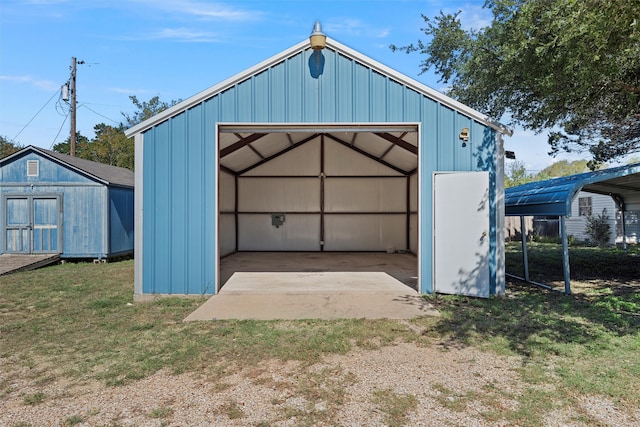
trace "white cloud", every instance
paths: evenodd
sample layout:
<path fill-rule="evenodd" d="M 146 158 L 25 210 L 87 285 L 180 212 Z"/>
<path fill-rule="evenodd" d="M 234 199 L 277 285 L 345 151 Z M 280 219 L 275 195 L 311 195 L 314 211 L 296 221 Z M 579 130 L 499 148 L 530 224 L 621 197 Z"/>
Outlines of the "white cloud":
<path fill-rule="evenodd" d="M 107 91 L 123 94 L 129 95 L 134 94 L 156 94 L 159 92 L 155 90 L 143 89 L 136 89 L 117 87 L 112 87 L 107 89 L 109 90 Z"/>
<path fill-rule="evenodd" d="M 262 12 L 232 6 L 219 2 L 212 2 L 185 0 L 138 0 L 139 3 L 144 3 L 146 7 L 163 10 L 173 13 L 178 13 L 207 19 L 230 20 L 236 21 L 243 20 L 252 20 L 257 18 L 262 15 Z"/>
<path fill-rule="evenodd" d="M 62 86 L 62 83 L 56 82 L 49 80 L 38 79 L 30 76 L 14 76 L 0 75 L 0 80 L 5 81 L 24 84 L 28 84 L 35 87 L 48 91 L 52 91 Z"/>
<path fill-rule="evenodd" d="M 453 7 L 449 6 L 441 9 L 444 13 L 449 13 L 453 14 L 459 11 L 461 12 L 459 18 L 463 29 L 467 31 L 473 29 L 477 30 L 489 26 L 493 19 L 492 13 L 489 9 L 483 8 L 483 3 L 471 2 L 467 2 Z"/>
<path fill-rule="evenodd" d="M 328 22 L 325 26 L 323 22 L 323 31 L 330 36 L 338 35 L 343 36 L 343 35 L 352 36 L 367 36 L 377 38 L 387 38 L 390 34 L 390 30 L 387 28 L 374 28 L 362 22 L 361 20 L 352 18 L 337 18 Z"/>
<path fill-rule="evenodd" d="M 215 42 L 219 41 L 219 36 L 216 34 L 211 32 L 194 30 L 186 28 L 166 28 L 154 33 L 148 34 L 147 38 L 152 39 L 158 39 L 173 40 L 187 42 Z"/>

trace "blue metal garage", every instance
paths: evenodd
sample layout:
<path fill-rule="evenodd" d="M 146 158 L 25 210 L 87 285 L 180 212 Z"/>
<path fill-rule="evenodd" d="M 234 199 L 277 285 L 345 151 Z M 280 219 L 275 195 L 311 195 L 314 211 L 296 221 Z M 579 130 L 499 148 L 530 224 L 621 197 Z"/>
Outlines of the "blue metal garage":
<path fill-rule="evenodd" d="M 0 222 L 2 229 L 0 237 L 0 254 L 59 254 L 62 259 L 103 259 L 131 254 L 134 246 L 134 173 L 128 169 L 111 166 L 54 152 L 36 147 L 30 146 L 0 160 Z"/>
<path fill-rule="evenodd" d="M 504 293 L 503 184 L 503 136 L 511 131 L 482 114 L 329 38 L 323 45 L 311 47 L 308 39 L 190 98 L 126 131 L 136 141 L 136 237 L 135 294 L 138 299 L 161 294 L 184 295 L 213 295 L 220 289 L 220 257 L 243 251 L 370 252 L 408 252 L 416 255 L 418 290 L 423 293 L 439 292 L 485 296 Z"/>

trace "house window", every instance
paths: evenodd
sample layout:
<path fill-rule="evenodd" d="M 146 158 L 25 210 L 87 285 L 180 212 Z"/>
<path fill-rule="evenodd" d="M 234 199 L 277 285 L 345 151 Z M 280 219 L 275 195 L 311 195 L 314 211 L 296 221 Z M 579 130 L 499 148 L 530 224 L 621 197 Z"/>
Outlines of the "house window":
<path fill-rule="evenodd" d="M 590 216 L 592 213 L 592 197 L 580 197 L 578 201 L 579 211 L 579 216 Z"/>
<path fill-rule="evenodd" d="M 39 175 L 39 161 L 37 160 L 28 160 L 27 163 L 27 176 L 34 176 L 34 177 Z"/>

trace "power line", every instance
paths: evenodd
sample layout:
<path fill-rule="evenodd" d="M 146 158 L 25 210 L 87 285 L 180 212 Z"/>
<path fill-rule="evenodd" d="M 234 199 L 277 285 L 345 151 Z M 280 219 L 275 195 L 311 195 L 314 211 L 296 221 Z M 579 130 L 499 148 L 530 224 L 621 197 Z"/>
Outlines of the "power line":
<path fill-rule="evenodd" d="M 54 138 L 51 144 L 50 149 L 52 149 L 54 145 L 56 140 L 60 134 L 61 131 L 65 124 L 68 117 L 69 117 L 69 113 L 68 113 L 63 120 L 58 132 Z"/>
<path fill-rule="evenodd" d="M 38 111 L 28 122 L 18 133 L 12 140 L 15 141 L 18 136 L 25 130 L 38 115 L 51 101 L 55 96 L 55 95 L 59 93 L 59 90 L 56 90 L 51 97 Z"/>
<path fill-rule="evenodd" d="M 116 124 L 120 124 L 120 123 L 102 114 L 97 112 L 89 107 L 85 104 L 81 104 L 78 108 L 84 107 L 85 108 L 97 115 L 106 119 Z"/>

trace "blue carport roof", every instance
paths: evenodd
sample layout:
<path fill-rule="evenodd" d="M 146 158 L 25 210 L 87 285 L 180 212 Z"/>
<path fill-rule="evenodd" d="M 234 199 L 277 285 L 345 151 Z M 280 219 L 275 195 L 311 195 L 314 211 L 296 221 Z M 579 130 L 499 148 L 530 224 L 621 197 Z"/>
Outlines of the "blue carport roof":
<path fill-rule="evenodd" d="M 640 198 L 640 163 L 628 165 L 552 179 L 524 184 L 519 186 L 505 189 L 505 215 L 510 216 L 570 216 L 572 202 L 576 194 L 581 191 L 610 195 L 619 203 L 638 203 Z"/>

